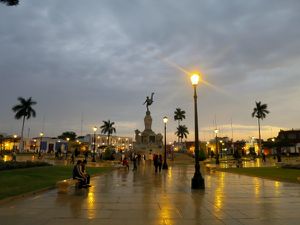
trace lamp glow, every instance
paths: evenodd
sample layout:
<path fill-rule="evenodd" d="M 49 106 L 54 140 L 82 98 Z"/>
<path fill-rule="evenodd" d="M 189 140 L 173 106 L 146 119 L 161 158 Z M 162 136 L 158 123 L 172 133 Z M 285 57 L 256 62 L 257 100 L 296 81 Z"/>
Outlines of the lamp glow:
<path fill-rule="evenodd" d="M 163 118 L 163 122 L 166 124 L 168 122 L 168 118 L 166 116 Z"/>
<path fill-rule="evenodd" d="M 200 79 L 200 75 L 195 73 L 195 74 L 192 75 L 191 78 L 192 85 L 198 85 Z"/>

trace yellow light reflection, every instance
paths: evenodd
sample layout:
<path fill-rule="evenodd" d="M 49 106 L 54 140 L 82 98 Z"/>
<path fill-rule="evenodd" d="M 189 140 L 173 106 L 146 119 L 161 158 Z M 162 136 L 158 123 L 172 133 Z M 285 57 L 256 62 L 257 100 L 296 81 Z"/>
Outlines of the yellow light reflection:
<path fill-rule="evenodd" d="M 223 200 L 224 196 L 224 190 L 225 182 L 224 184 L 225 173 L 223 172 L 221 173 L 220 174 L 219 181 L 217 185 L 217 187 L 215 191 L 215 195 L 214 204 L 217 208 L 221 209 L 222 208 L 224 204 Z"/>
<path fill-rule="evenodd" d="M 259 197 L 261 189 L 260 188 L 260 183 L 258 178 L 254 178 L 254 188 L 255 196 L 258 197 Z"/>
<path fill-rule="evenodd" d="M 280 189 L 281 186 L 281 183 L 277 181 L 275 181 L 274 184 L 275 195 L 277 196 L 281 195 L 280 194 L 281 187 Z"/>
<path fill-rule="evenodd" d="M 168 171 L 168 178 L 171 178 L 172 180 L 172 167 L 169 167 L 167 171 Z"/>
<path fill-rule="evenodd" d="M 164 220 L 172 218 L 172 213 L 174 213 L 173 207 L 174 209 L 173 203 L 172 205 L 168 198 L 164 198 L 160 196 L 158 196 L 158 199 L 163 199 L 163 200 L 159 202 L 161 210 L 158 212 L 160 212 L 159 217 L 161 221 L 166 221 Z M 170 225 L 175 224 L 171 221 L 173 220 L 168 220 L 168 225 Z"/>
<path fill-rule="evenodd" d="M 12 158 L 8 155 L 4 155 L 3 160 L 5 162 L 12 160 L 10 159 Z"/>
<path fill-rule="evenodd" d="M 95 199 L 94 192 L 90 190 L 91 192 L 88 193 L 87 200 L 87 208 L 90 210 L 87 210 L 87 217 L 90 219 L 94 219 L 95 217 L 95 210 L 91 210 L 91 209 L 95 209 Z"/>

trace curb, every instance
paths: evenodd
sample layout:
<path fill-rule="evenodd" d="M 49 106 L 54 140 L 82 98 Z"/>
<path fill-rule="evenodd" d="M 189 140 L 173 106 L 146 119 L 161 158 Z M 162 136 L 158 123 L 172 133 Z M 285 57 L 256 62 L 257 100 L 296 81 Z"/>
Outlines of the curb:
<path fill-rule="evenodd" d="M 24 193 L 19 195 L 13 196 L 0 200 L 0 204 L 2 204 L 6 203 L 10 201 L 14 201 L 19 199 L 28 197 L 32 196 L 37 195 L 44 192 L 55 189 L 57 187 L 53 186 L 50 186 L 52 187 L 49 187 L 37 190 L 30 192 Z"/>

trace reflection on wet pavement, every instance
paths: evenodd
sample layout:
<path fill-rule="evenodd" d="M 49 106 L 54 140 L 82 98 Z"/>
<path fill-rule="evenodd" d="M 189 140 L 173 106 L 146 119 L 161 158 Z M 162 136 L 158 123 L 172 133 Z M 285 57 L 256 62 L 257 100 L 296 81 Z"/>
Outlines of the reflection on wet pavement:
<path fill-rule="evenodd" d="M 300 186 L 296 184 L 285 183 L 238 175 L 221 172 L 208 172 L 204 175 L 206 186 L 206 190 L 191 190 L 190 186 L 195 166 L 176 165 L 170 166 L 168 170 L 156 175 L 151 164 L 146 162 L 147 165 L 141 165 L 137 172 L 127 171 L 122 168 L 92 179 L 92 188 L 85 190 L 76 190 L 72 186 L 68 194 L 57 194 L 56 190 L 49 191 L 32 197 L 17 200 L 0 205 L 0 216 L 4 225 L 17 224 L 25 225 L 30 224 L 43 225 L 62 224 L 66 225 L 87 224 L 146 224 L 163 224 L 167 225 L 182 224 L 228 224 L 232 225 L 241 224 L 285 224 L 290 225 L 299 224 L 300 214 Z"/>

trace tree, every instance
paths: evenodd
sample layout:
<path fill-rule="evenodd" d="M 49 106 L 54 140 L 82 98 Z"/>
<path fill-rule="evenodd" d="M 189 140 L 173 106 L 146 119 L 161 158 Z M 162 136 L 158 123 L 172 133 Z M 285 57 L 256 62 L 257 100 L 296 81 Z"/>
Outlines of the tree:
<path fill-rule="evenodd" d="M 181 143 L 183 138 L 187 138 L 187 136 L 189 133 L 188 128 L 184 125 L 180 125 L 177 127 L 177 131 L 174 133 L 176 134 L 179 139 L 180 137 Z"/>
<path fill-rule="evenodd" d="M 260 100 L 259 102 L 256 102 L 256 106 L 253 110 L 252 115 L 252 117 L 256 117 L 258 120 L 259 137 L 259 150 L 260 154 L 262 154 L 261 147 L 261 133 L 260 124 L 260 120 L 263 120 L 269 112 L 267 109 L 267 104 L 261 104 Z"/>
<path fill-rule="evenodd" d="M 185 115 L 186 112 L 185 111 L 180 109 L 181 108 L 176 108 L 175 112 L 174 113 L 174 120 L 177 121 L 178 121 L 178 125 L 180 125 L 180 121 L 181 121 L 186 118 Z"/>
<path fill-rule="evenodd" d="M 0 3 L 6 4 L 8 6 L 15 6 L 19 4 L 19 0 L 0 0 Z"/>
<path fill-rule="evenodd" d="M 20 104 L 13 106 L 12 110 L 16 113 L 14 118 L 18 120 L 22 118 L 22 122 L 21 137 L 20 151 L 23 151 L 23 135 L 25 119 L 26 118 L 27 120 L 31 118 L 31 116 L 34 117 L 36 116 L 36 113 L 32 106 L 38 103 L 34 101 L 33 101 L 31 97 L 27 99 L 27 100 L 21 97 L 17 98 L 20 102 Z"/>
<path fill-rule="evenodd" d="M 174 120 L 177 121 L 178 121 L 178 126 L 180 125 L 180 121 L 181 121 L 186 118 L 185 115 L 186 112 L 183 110 L 180 109 L 182 108 L 176 108 L 175 112 L 174 113 Z M 178 138 L 178 143 L 179 141 L 179 136 Z"/>
<path fill-rule="evenodd" d="M 116 129 L 112 126 L 116 123 L 112 122 L 110 122 L 110 120 L 106 121 L 103 121 L 103 125 L 99 128 L 101 128 L 101 133 L 103 134 L 107 134 L 108 138 L 107 138 L 108 140 L 107 141 L 109 147 L 109 139 L 111 134 L 116 133 Z"/>
<path fill-rule="evenodd" d="M 75 141 L 75 140 L 77 136 L 75 132 L 71 131 L 65 131 L 67 132 L 63 132 L 60 136 L 57 137 L 60 139 L 64 139 L 65 141 L 68 137 L 70 140 L 71 141 Z"/>

